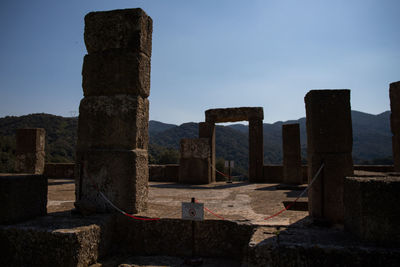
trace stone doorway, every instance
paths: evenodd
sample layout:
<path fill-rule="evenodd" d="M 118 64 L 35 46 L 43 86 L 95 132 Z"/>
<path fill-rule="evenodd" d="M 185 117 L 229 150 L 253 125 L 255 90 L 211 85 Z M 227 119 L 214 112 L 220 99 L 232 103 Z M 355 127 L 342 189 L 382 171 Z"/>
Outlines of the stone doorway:
<path fill-rule="evenodd" d="M 216 159 L 215 154 L 216 150 L 215 143 L 215 124 L 218 123 L 245 121 L 249 121 L 249 130 L 248 134 L 249 138 L 249 169 L 248 173 L 249 177 L 249 182 L 261 182 L 263 178 L 263 120 L 264 116 L 262 107 L 242 107 L 238 108 L 232 108 L 210 109 L 205 112 L 206 121 L 199 124 L 199 138 L 208 138 L 211 154 L 212 176 L 212 181 L 215 181 L 215 165 Z"/>

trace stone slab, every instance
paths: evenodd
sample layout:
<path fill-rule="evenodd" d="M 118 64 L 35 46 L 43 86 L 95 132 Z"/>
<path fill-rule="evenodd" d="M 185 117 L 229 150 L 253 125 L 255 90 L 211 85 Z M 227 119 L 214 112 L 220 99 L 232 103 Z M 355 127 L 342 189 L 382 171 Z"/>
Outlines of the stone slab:
<path fill-rule="evenodd" d="M 45 129 L 41 128 L 25 128 L 23 129 L 17 129 L 16 132 L 16 152 L 19 153 L 31 153 L 39 151 L 44 151 L 45 149 L 45 138 L 46 134 Z"/>
<path fill-rule="evenodd" d="M 83 213 L 92 213 L 117 212 L 100 196 L 99 191 L 103 193 L 114 205 L 128 213 L 136 213 L 147 209 L 148 191 L 148 155 L 146 150 L 91 150 L 77 153 L 77 163 L 79 167 L 79 172 L 76 177 L 76 207 Z"/>
<path fill-rule="evenodd" d="M 45 151 L 37 151 L 35 152 L 30 152 L 32 153 L 24 152 L 16 152 L 15 159 L 15 171 L 18 173 L 26 173 L 39 174 L 43 174 L 45 165 Z"/>
<path fill-rule="evenodd" d="M 115 95 L 119 94 L 138 95 L 147 98 L 150 93 L 150 57 L 140 53 L 127 52 L 126 50 L 108 50 L 101 53 L 95 53 L 87 55 L 84 58 L 82 73 L 82 85 L 85 96 Z"/>
<path fill-rule="evenodd" d="M 0 174 L 0 220 L 0 224 L 9 224 L 24 221 L 36 217 L 46 215 L 47 193 L 47 179 L 43 175 L 15 174 Z"/>
<path fill-rule="evenodd" d="M 342 153 L 351 152 L 353 143 L 352 134 L 352 126 L 350 100 L 350 90 L 310 90 L 305 97 L 306 110 L 307 140 L 307 147 L 308 153 L 320 152 L 323 153 Z"/>
<path fill-rule="evenodd" d="M 109 11 L 93 12 L 88 13 L 85 17 L 85 30 L 84 37 L 87 50 L 89 54 L 110 49 L 126 49 L 133 52 L 142 52 L 150 57 L 152 48 L 152 19 L 140 8 L 134 9 L 126 9 Z"/>
<path fill-rule="evenodd" d="M 215 122 L 213 123 L 228 122 L 244 121 L 253 120 L 263 120 L 264 118 L 263 107 L 240 107 L 238 108 L 228 108 L 210 109 L 205 111 L 206 122 Z"/>
<path fill-rule="evenodd" d="M 165 165 L 165 176 L 168 181 L 174 182 L 178 182 L 179 178 L 179 171 L 180 167 L 179 164 L 169 164 Z"/>
<path fill-rule="evenodd" d="M 396 204 L 400 202 L 399 191 L 400 193 L 400 177 L 387 176 L 385 177 L 374 177 L 347 177 L 344 182 L 344 196 L 345 228 L 363 240 L 371 241 L 382 244 L 400 244 L 400 206 Z"/>
<path fill-rule="evenodd" d="M 77 150 L 100 149 L 147 149 L 148 145 L 148 130 L 149 100 L 139 97 L 121 95 L 110 97 L 106 96 L 86 97 L 81 100 L 79 111 Z"/>

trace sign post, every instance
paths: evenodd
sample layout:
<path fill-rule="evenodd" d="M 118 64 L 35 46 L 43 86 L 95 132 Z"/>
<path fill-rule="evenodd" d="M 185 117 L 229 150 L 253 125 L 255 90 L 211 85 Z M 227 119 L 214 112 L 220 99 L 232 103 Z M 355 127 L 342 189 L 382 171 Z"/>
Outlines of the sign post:
<path fill-rule="evenodd" d="M 191 220 L 192 222 L 192 257 L 189 259 L 185 259 L 185 264 L 197 266 L 202 264 L 203 262 L 202 258 L 196 258 L 195 241 L 195 221 L 203 221 L 204 219 L 204 204 L 202 203 L 196 203 L 195 198 L 191 198 L 191 202 L 187 203 L 183 202 L 182 205 L 182 219 L 187 220 Z"/>

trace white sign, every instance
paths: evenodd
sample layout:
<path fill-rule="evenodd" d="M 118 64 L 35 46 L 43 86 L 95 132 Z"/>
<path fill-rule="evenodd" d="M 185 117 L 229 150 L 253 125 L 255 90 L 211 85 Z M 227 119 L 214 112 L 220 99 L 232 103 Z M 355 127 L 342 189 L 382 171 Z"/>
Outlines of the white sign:
<path fill-rule="evenodd" d="M 231 161 L 225 161 L 225 168 L 232 167 L 230 168 L 234 168 L 234 161 L 233 160 Z"/>
<path fill-rule="evenodd" d="M 204 219 L 204 204 L 202 203 L 182 202 L 182 219 L 186 220 L 203 221 Z"/>

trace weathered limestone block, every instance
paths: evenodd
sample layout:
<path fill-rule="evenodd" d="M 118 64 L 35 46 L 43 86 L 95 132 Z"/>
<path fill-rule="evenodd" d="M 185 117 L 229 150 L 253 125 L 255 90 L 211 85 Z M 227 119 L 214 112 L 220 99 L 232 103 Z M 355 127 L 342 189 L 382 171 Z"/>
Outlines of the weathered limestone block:
<path fill-rule="evenodd" d="M 148 197 L 148 155 L 146 150 L 92 150 L 77 153 L 77 161 L 80 171 L 76 178 L 76 205 L 82 213 L 105 212 L 116 212 L 100 195 L 99 191 L 103 193 L 106 197 L 118 207 L 128 213 L 137 213 L 146 209 Z"/>
<path fill-rule="evenodd" d="M 283 182 L 290 184 L 301 184 L 302 182 L 301 152 L 300 139 L 300 128 L 298 123 L 294 124 L 290 124 L 282 125 L 282 135 L 283 157 Z"/>
<path fill-rule="evenodd" d="M 241 107 L 239 108 L 230 108 L 210 109 L 205 111 L 206 122 L 212 122 L 216 123 L 223 122 L 234 122 L 238 121 L 259 120 L 264 120 L 263 107 Z"/>
<path fill-rule="evenodd" d="M 97 148 L 106 149 L 147 149 L 148 145 L 148 131 L 149 101 L 140 97 L 129 96 L 125 95 L 118 95 L 113 97 L 107 96 L 86 97 L 81 101 L 80 108 L 80 112 L 78 124 L 78 135 L 77 150 L 84 150 Z"/>
<path fill-rule="evenodd" d="M 181 154 L 179 172 L 179 183 L 198 184 L 207 184 L 212 182 L 210 154 L 209 139 L 207 138 L 200 138 L 196 139 L 181 139 Z"/>
<path fill-rule="evenodd" d="M 97 12 L 91 12 L 85 16 L 85 32 L 84 37 L 87 50 L 89 54 L 110 49 L 126 49 L 133 52 L 142 52 L 150 57 L 152 48 L 152 19 L 140 8 L 128 9 Z"/>
<path fill-rule="evenodd" d="M 389 93 L 390 97 L 390 101 L 391 113 L 390 119 L 391 125 L 391 130 L 393 134 L 392 141 L 392 151 L 394 164 L 394 168 L 396 171 L 400 171 L 400 81 L 389 84 L 390 86 Z"/>
<path fill-rule="evenodd" d="M 364 240 L 385 244 L 400 244 L 400 206 L 396 204 L 400 202 L 400 177 L 387 176 L 389 177 L 347 177 L 344 182 L 344 217 L 345 229 L 355 234 L 360 238 Z"/>
<path fill-rule="evenodd" d="M 216 139 L 215 130 L 215 123 L 211 122 L 200 122 L 199 125 L 199 138 L 207 138 L 209 139 L 209 143 L 211 156 L 211 163 L 214 169 L 215 169 L 216 158 L 216 154 L 215 137 Z M 213 169 L 211 173 L 212 177 L 211 178 L 214 183 L 216 180 L 216 173 Z"/>
<path fill-rule="evenodd" d="M 26 173 L 39 174 L 43 174 L 44 170 L 45 162 L 45 151 L 37 151 L 29 153 L 25 152 L 16 152 L 15 165 L 15 171 L 18 173 Z"/>
<path fill-rule="evenodd" d="M 47 211 L 46 207 L 47 203 L 47 180 L 43 175 L 11 174 L 0 174 L 0 220 L 0 224 L 10 224 L 19 222 L 34 218 L 34 217 L 46 215 Z"/>
<path fill-rule="evenodd" d="M 16 152 L 19 153 L 30 153 L 40 151 L 44 151 L 45 149 L 45 136 L 46 134 L 44 129 L 42 128 L 26 128 L 24 129 L 17 129 L 16 132 Z"/>
<path fill-rule="evenodd" d="M 114 95 L 119 94 L 139 95 L 143 97 L 148 97 L 150 93 L 150 58 L 142 53 L 135 53 L 120 49 L 115 49 L 113 50 L 109 50 L 99 53 L 95 53 L 87 55 L 84 58 L 82 73 L 82 85 L 85 96 Z"/>
<path fill-rule="evenodd" d="M 310 214 L 314 219 L 321 220 L 327 220 L 333 223 L 343 223 L 344 210 L 343 205 L 343 187 L 344 177 L 351 176 L 353 175 L 352 153 L 331 153 L 329 154 L 314 154 L 308 157 L 309 177 L 308 183 L 310 183 L 312 179 L 315 175 L 323 162 L 324 166 L 320 174 L 314 182 L 308 193 L 309 200 L 308 205 Z"/>
<path fill-rule="evenodd" d="M 249 182 L 261 182 L 263 179 L 263 161 L 264 157 L 263 150 L 263 124 L 261 119 L 250 119 L 249 122 Z"/>
<path fill-rule="evenodd" d="M 350 101 L 350 90 L 310 90 L 305 97 L 307 123 L 307 147 L 308 153 L 320 152 L 325 153 L 343 153 L 352 151 L 352 127 Z"/>

